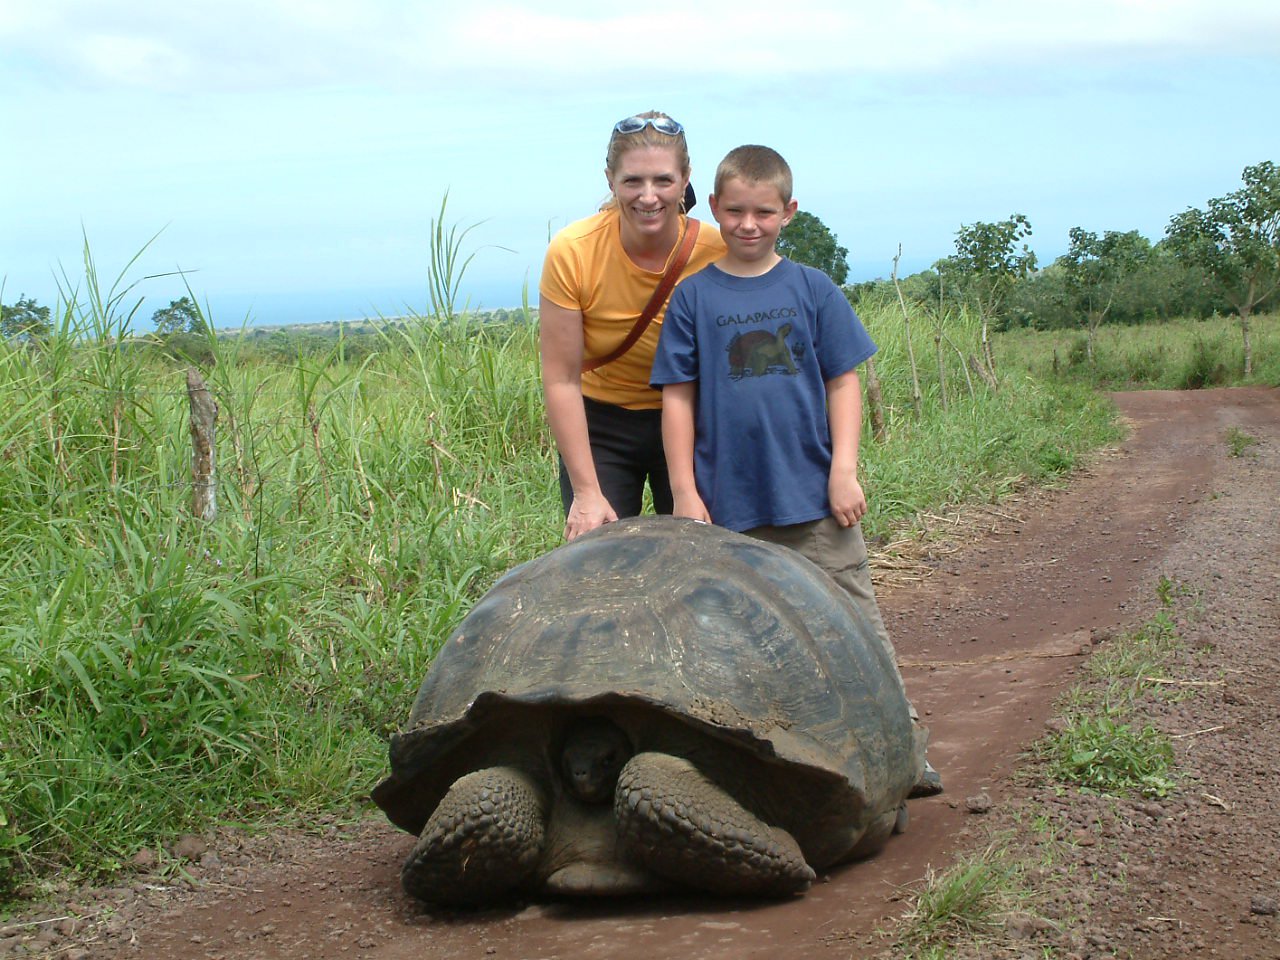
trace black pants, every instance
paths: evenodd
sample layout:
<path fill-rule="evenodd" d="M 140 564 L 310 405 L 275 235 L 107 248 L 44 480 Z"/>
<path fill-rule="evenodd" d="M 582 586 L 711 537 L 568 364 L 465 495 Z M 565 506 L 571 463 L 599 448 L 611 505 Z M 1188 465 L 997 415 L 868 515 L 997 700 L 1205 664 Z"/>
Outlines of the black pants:
<path fill-rule="evenodd" d="M 660 410 L 633 410 L 584 398 L 584 403 L 591 449 L 599 483 L 603 494 L 620 518 L 640 515 L 645 484 L 649 485 L 656 514 L 670 514 L 673 509 L 673 500 L 662 443 Z M 573 492 L 567 472 L 561 459 L 559 474 L 562 502 L 567 515 L 572 504 Z"/>

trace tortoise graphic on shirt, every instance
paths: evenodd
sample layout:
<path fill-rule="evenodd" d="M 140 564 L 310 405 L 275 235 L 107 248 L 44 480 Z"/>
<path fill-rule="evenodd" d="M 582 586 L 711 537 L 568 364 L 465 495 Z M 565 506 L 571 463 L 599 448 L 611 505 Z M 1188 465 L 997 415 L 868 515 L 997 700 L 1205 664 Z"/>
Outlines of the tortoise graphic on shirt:
<path fill-rule="evenodd" d="M 735 335 L 726 348 L 729 355 L 729 373 L 732 380 L 749 376 L 756 377 L 772 373 L 796 375 L 797 370 L 786 340 L 792 329 L 791 323 L 784 323 L 774 332 L 761 329 Z"/>

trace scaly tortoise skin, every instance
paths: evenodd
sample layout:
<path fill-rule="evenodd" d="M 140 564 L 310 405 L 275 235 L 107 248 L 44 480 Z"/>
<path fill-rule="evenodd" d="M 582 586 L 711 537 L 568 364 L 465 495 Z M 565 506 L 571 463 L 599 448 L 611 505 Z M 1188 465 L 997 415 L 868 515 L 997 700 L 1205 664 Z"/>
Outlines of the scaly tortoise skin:
<path fill-rule="evenodd" d="M 649 516 L 614 522 L 510 571 L 465 617 L 437 655 L 420 689 L 405 729 L 390 741 L 391 773 L 372 793 L 391 821 L 421 838 L 401 870 L 406 891 L 429 902 L 472 904 L 537 893 L 599 895 L 691 888 L 728 895 L 784 896 L 805 890 L 818 871 L 882 848 L 923 765 L 923 741 L 912 725 L 900 677 L 869 625 L 833 581 L 791 550 L 691 520 Z"/>

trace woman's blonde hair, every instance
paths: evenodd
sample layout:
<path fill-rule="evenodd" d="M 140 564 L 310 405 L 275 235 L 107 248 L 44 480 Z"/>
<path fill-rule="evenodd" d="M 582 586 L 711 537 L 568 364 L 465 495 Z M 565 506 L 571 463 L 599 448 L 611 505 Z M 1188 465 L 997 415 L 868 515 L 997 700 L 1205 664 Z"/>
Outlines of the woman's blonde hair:
<path fill-rule="evenodd" d="M 649 147 L 668 148 L 674 150 L 683 176 L 687 177 L 692 169 L 686 139 L 683 132 L 673 135 L 662 133 L 650 124 L 646 124 L 639 130 L 633 133 L 621 133 L 614 131 L 611 135 L 606 154 L 606 172 L 611 178 L 616 171 L 623 155 L 631 150 Z M 634 115 L 642 119 L 671 119 L 666 113 L 651 110 Z M 609 209 L 617 203 L 612 194 L 601 205 L 600 210 Z"/>

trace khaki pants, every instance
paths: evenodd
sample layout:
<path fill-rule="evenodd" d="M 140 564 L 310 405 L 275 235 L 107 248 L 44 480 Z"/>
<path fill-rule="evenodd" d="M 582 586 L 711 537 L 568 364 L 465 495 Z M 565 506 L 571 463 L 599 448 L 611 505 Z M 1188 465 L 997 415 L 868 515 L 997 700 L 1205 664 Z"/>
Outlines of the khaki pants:
<path fill-rule="evenodd" d="M 881 644 L 888 656 L 897 685 L 905 696 L 905 686 L 897 666 L 897 658 L 878 608 L 870 575 L 868 553 L 859 523 L 844 528 L 831 516 L 819 520 L 787 526 L 763 526 L 744 531 L 746 535 L 795 550 L 828 574 L 848 595 L 873 628 L 876 641 Z M 917 710 L 908 698 L 907 702 L 912 723 L 914 747 L 913 754 L 914 776 L 920 781 L 927 767 L 926 752 L 929 735 L 928 728 L 920 723 Z"/>
<path fill-rule="evenodd" d="M 905 686 L 897 666 L 897 658 L 878 608 L 870 575 L 868 553 L 859 523 L 844 528 L 831 516 L 819 520 L 787 526 L 763 526 L 744 531 L 745 535 L 795 550 L 828 574 L 848 595 L 873 628 L 875 640 L 882 645 L 893 668 L 893 675 L 905 698 Z M 908 698 L 907 702 L 913 729 L 914 753 L 913 761 L 915 778 L 920 779 L 927 765 L 925 756 L 929 735 L 928 728 L 920 723 L 917 710 Z"/>
<path fill-rule="evenodd" d="M 828 574 L 849 596 L 862 615 L 872 624 L 876 641 L 882 645 L 894 667 L 894 674 L 900 688 L 905 690 L 897 665 L 897 658 L 879 610 L 870 575 L 868 553 L 859 523 L 844 528 L 831 516 L 819 520 L 784 526 L 762 526 L 744 531 L 745 535 L 795 550 Z M 914 706 L 910 706 L 912 720 L 919 719 Z"/>

